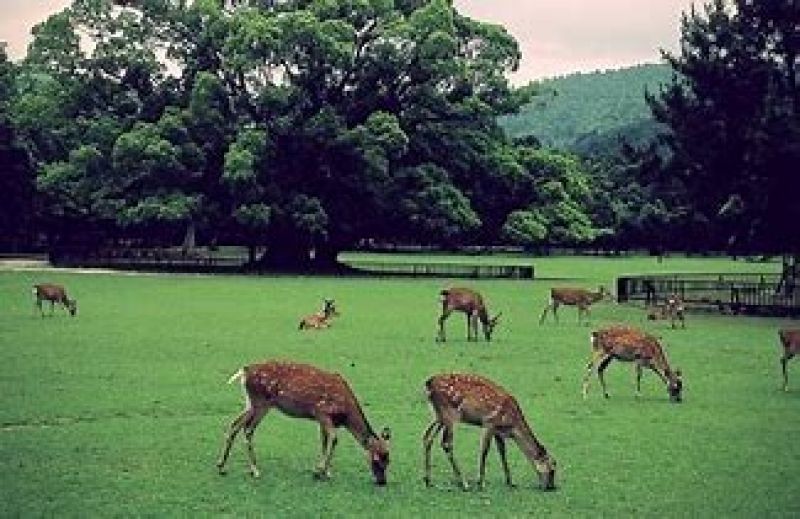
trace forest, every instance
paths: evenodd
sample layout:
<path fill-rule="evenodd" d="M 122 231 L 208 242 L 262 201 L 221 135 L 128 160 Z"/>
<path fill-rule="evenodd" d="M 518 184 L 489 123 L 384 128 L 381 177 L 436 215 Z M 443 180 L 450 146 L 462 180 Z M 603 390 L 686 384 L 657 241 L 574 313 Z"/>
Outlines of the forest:
<path fill-rule="evenodd" d="M 512 139 L 532 135 L 544 146 L 570 152 L 583 156 L 613 156 L 619 154 L 624 143 L 638 148 L 646 146 L 667 129 L 656 122 L 646 100 L 646 93 L 655 94 L 670 81 L 672 73 L 670 67 L 664 64 L 643 64 L 620 69 L 571 74 L 543 80 L 537 83 L 540 93 L 530 102 L 521 107 L 519 113 L 499 118 L 501 125 Z"/>
<path fill-rule="evenodd" d="M 516 40 L 502 27 L 463 16 L 446 0 L 243 0 L 233 8 L 219 0 L 78 0 L 35 27 L 26 58 L 14 63 L 0 49 L 0 189 L 6 195 L 0 213 L 0 250 L 84 250 L 117 245 L 244 244 L 267 253 L 251 260 L 273 265 L 331 262 L 338 252 L 372 243 L 419 244 L 448 248 L 479 244 L 509 244 L 535 250 L 561 247 L 778 253 L 800 251 L 800 204 L 796 204 L 797 168 L 800 158 L 800 96 L 797 85 L 800 14 L 794 1 L 716 0 L 682 17 L 680 54 L 664 54 L 665 65 L 636 67 L 627 71 L 557 78 L 514 88 L 506 78 L 522 58 Z"/>

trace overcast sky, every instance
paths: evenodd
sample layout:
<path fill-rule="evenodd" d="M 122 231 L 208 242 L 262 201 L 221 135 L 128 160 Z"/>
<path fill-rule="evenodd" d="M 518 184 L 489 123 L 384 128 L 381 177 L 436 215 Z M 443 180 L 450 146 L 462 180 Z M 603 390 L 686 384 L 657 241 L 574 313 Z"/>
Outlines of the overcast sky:
<path fill-rule="evenodd" d="M 678 45 L 680 13 L 690 7 L 692 0 L 453 0 L 459 11 L 475 18 L 502 24 L 519 42 L 523 56 L 520 70 L 511 77 L 518 85 L 530 80 L 578 71 L 588 71 L 618 68 L 640 63 L 659 62 L 659 48 L 675 50 Z M 15 60 L 24 55 L 32 26 L 70 3 L 69 0 L 0 0 L 0 41 L 8 42 L 8 54 Z"/>

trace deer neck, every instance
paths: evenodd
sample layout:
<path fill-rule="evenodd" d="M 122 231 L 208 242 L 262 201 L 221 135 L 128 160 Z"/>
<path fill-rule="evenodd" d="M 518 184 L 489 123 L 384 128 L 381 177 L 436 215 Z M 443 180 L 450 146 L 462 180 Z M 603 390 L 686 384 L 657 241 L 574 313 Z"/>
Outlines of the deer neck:
<path fill-rule="evenodd" d="M 354 405 L 349 414 L 346 427 L 361 446 L 366 450 L 368 450 L 372 439 L 378 438 L 365 416 L 358 402 L 354 402 Z"/>
<path fill-rule="evenodd" d="M 541 465 L 543 461 L 547 459 L 548 455 L 544 446 L 540 443 L 531 430 L 527 423 L 523 419 L 521 424 L 514 431 L 513 437 L 527 459 L 538 469 Z"/>

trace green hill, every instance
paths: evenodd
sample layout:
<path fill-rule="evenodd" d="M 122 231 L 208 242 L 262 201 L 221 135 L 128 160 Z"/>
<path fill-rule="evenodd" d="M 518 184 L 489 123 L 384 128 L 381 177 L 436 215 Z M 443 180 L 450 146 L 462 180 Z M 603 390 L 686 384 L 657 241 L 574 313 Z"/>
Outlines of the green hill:
<path fill-rule="evenodd" d="M 672 70 L 668 65 L 646 64 L 618 70 L 575 74 L 544 80 L 536 84 L 542 93 L 516 115 L 501 118 L 501 124 L 512 137 L 533 135 L 545 146 L 568 150 L 584 154 L 603 154 L 612 152 L 618 147 L 620 136 L 634 144 L 641 144 L 650 140 L 658 130 L 658 125 L 653 119 L 645 100 L 645 91 L 656 93 L 661 85 L 669 82 Z"/>

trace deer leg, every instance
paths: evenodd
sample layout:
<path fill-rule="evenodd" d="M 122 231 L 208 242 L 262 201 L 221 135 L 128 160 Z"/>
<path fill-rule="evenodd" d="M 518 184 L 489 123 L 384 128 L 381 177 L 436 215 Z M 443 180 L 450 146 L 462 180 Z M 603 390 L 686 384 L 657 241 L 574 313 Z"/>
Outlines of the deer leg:
<path fill-rule="evenodd" d="M 552 306 L 552 312 L 554 319 L 554 320 L 557 324 L 559 321 L 557 312 L 559 305 L 557 302 L 553 301 Z"/>
<path fill-rule="evenodd" d="M 269 409 L 268 407 L 254 407 L 249 415 L 244 422 L 244 432 L 251 475 L 256 478 L 260 477 L 260 472 L 257 467 L 254 449 L 252 439 L 256 428 Z"/>
<path fill-rule="evenodd" d="M 613 358 L 613 357 L 609 355 L 604 357 L 597 367 L 597 375 L 600 381 L 603 392 L 605 398 L 609 398 L 609 396 L 604 379 L 604 372 Z"/>
<path fill-rule="evenodd" d="M 543 324 L 546 318 L 548 311 L 551 306 L 549 302 L 544 308 L 544 309 L 540 317 L 539 322 L 540 325 Z"/>
<path fill-rule="evenodd" d="M 446 342 L 445 322 L 451 313 L 444 307 L 442 314 L 438 320 L 439 328 L 437 339 L 437 342 Z"/>
<path fill-rule="evenodd" d="M 328 418 L 320 420 L 320 433 L 322 446 L 322 450 L 320 459 L 314 474 L 317 479 L 326 479 L 330 478 L 330 465 L 334 449 L 338 441 L 335 428 L 332 422 Z"/>
<path fill-rule="evenodd" d="M 640 363 L 634 362 L 634 367 L 636 387 L 636 396 L 637 398 L 641 396 L 641 390 L 640 386 L 642 373 L 642 367 Z"/>
<path fill-rule="evenodd" d="M 491 444 L 492 439 L 494 435 L 492 428 L 487 426 L 483 431 L 481 438 L 480 448 L 478 478 L 478 488 L 482 490 L 485 486 L 485 468 L 486 460 Z"/>
<path fill-rule="evenodd" d="M 451 464 L 455 478 L 460 484 L 462 489 L 466 491 L 469 487 L 467 482 L 457 464 L 453 450 L 453 424 L 444 424 L 444 427 L 442 435 L 442 448 L 446 454 Z"/>
<path fill-rule="evenodd" d="M 583 382 L 583 388 L 582 390 L 584 399 L 588 398 L 588 390 L 592 373 L 599 360 L 603 357 L 603 353 L 597 350 L 593 350 L 590 360 L 587 364 Z"/>
<path fill-rule="evenodd" d="M 431 474 L 431 450 L 434 438 L 442 430 L 443 426 L 438 420 L 435 420 L 430 423 L 423 434 L 423 447 L 424 469 L 424 473 L 423 480 L 426 486 L 430 486 L 431 482 L 430 472 Z"/>
<path fill-rule="evenodd" d="M 515 486 L 513 483 L 507 460 L 506 454 L 506 450 L 505 439 L 501 436 L 496 434 L 494 437 L 496 442 L 498 453 L 500 458 L 506 481 L 506 484 L 511 487 Z"/>
<path fill-rule="evenodd" d="M 789 392 L 788 381 L 787 364 L 789 360 L 794 356 L 791 354 L 785 353 L 781 360 L 783 379 L 784 380 L 783 389 L 785 392 Z"/>
<path fill-rule="evenodd" d="M 225 474 L 224 466 L 226 463 L 229 456 L 232 444 L 245 422 L 245 420 L 251 411 L 252 409 L 248 408 L 243 411 L 233 420 L 229 426 L 229 430 L 219 459 L 217 463 L 218 472 L 221 474 Z"/>
<path fill-rule="evenodd" d="M 51 309 L 50 316 L 53 316 L 54 314 L 54 309 L 55 303 L 52 299 L 50 302 Z"/>

